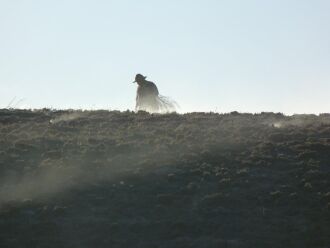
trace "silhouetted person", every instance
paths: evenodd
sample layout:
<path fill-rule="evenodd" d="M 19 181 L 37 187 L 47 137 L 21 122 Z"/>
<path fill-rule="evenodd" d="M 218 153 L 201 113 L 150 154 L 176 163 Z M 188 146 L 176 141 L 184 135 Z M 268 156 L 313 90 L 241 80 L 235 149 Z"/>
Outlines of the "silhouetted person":
<path fill-rule="evenodd" d="M 142 110 L 147 111 L 152 113 L 171 112 L 175 111 L 175 102 L 174 102 L 163 96 L 159 95 L 159 92 L 157 87 L 153 82 L 149 81 L 146 80 L 146 77 L 140 74 L 135 75 L 135 80 L 133 83 L 137 82 L 138 86 L 136 100 L 136 105 L 135 110 L 137 111 Z"/>

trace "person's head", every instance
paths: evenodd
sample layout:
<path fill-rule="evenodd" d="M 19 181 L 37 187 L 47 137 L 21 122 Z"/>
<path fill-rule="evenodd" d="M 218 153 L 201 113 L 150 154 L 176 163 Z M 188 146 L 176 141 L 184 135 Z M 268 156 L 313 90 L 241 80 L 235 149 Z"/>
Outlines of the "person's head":
<path fill-rule="evenodd" d="M 132 83 L 136 83 L 135 82 L 139 84 L 145 81 L 146 77 L 146 76 L 141 75 L 143 74 L 136 74 L 135 79 L 136 80 Z"/>

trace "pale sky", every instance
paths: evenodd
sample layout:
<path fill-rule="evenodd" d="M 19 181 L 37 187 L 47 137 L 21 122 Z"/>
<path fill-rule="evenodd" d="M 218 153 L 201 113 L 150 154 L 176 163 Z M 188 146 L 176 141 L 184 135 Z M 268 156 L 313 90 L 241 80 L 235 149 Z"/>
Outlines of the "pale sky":
<path fill-rule="evenodd" d="M 11 106 L 22 108 L 73 108 L 134 110 L 136 85 L 131 83 L 136 73 L 141 73 L 157 84 L 161 94 L 173 98 L 181 107 L 180 111 L 251 112 L 271 111 L 289 114 L 330 112 L 330 0 L 165 0 L 88 0 L 0 0 L 0 108 L 6 107 L 16 97 Z"/>

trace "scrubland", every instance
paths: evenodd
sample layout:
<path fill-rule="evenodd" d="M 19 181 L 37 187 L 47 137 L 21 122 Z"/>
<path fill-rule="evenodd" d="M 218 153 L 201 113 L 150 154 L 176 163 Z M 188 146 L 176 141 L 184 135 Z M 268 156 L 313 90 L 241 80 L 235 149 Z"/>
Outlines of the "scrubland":
<path fill-rule="evenodd" d="M 0 111 L 0 247 L 197 247 L 330 247 L 330 114 L 285 116 L 279 113 L 246 114 L 234 112 L 226 114 L 206 113 L 174 114 L 157 114 L 111 111 L 12 110 L 4 109 Z"/>

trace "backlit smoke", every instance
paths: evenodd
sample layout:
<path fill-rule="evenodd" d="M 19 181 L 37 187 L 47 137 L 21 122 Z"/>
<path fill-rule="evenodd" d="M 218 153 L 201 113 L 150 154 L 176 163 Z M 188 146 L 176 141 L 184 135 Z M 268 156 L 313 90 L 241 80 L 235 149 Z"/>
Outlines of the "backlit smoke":
<path fill-rule="evenodd" d="M 160 95 L 159 95 L 158 99 L 159 103 L 159 112 L 161 113 L 176 112 L 179 107 L 177 103 L 173 100 L 168 97 Z"/>
<path fill-rule="evenodd" d="M 55 117 L 55 118 L 50 120 L 50 123 L 55 124 L 61 122 L 65 122 L 74 120 L 82 117 L 84 114 L 80 112 L 76 112 L 72 113 L 64 114 L 63 115 Z"/>
<path fill-rule="evenodd" d="M 137 105 L 136 111 L 146 111 L 150 113 L 162 113 L 160 114 L 167 113 L 176 112 L 178 108 L 178 104 L 173 100 L 168 97 L 160 95 L 152 99 L 149 100 L 151 101 L 145 100 L 141 103 L 140 101 Z"/>

